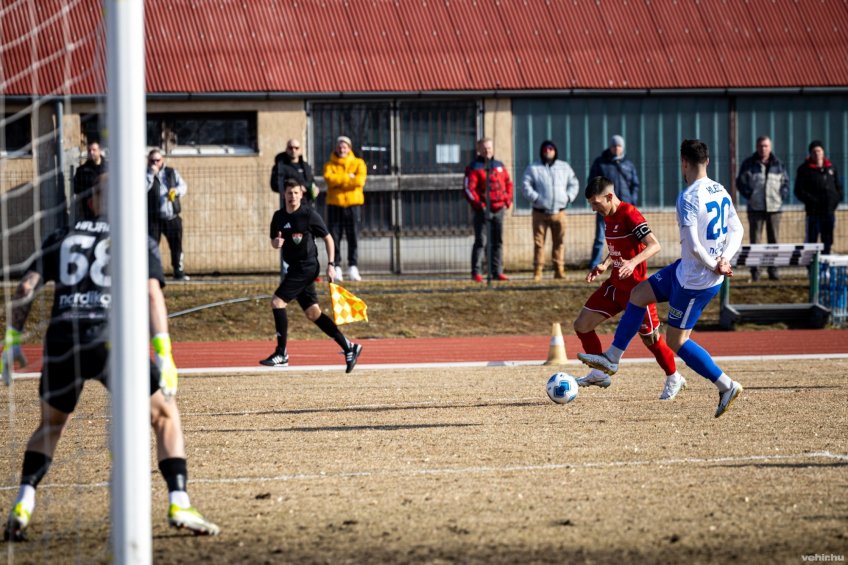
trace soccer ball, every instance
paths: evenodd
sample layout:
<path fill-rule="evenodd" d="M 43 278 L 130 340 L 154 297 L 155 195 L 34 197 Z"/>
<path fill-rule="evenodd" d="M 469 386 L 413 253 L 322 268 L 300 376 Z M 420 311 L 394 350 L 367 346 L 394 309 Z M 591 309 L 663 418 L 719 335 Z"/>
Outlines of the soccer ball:
<path fill-rule="evenodd" d="M 575 400 L 578 394 L 578 385 L 574 377 L 566 373 L 559 372 L 554 374 L 548 379 L 546 387 L 547 393 L 550 399 L 554 402 L 560 404 L 566 404 Z"/>

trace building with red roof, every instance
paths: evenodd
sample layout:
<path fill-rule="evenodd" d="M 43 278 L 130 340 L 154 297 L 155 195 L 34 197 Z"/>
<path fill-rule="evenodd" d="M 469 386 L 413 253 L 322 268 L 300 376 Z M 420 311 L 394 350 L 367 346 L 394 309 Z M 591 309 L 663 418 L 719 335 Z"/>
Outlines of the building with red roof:
<path fill-rule="evenodd" d="M 277 200 L 267 185 L 273 159 L 290 137 L 303 140 L 307 158 L 319 173 L 339 133 L 350 136 L 369 168 L 365 228 L 370 247 L 364 250 L 372 270 L 402 272 L 430 268 L 434 259 L 402 249 L 396 237 L 469 236 L 468 217 L 461 196 L 462 170 L 474 155 L 473 141 L 485 135 L 495 139 L 495 152 L 518 183 L 542 139 L 553 139 L 584 185 L 590 165 L 615 133 L 627 139 L 627 154 L 639 170 L 644 188 L 638 202 L 644 209 L 669 209 L 680 187 L 676 149 L 684 136 L 705 139 L 712 148 L 711 176 L 731 188 L 739 162 L 752 153 L 757 135 L 770 134 L 776 154 L 795 171 L 812 139 L 821 139 L 841 174 L 848 168 L 848 4 L 843 0 L 768 0 L 683 2 L 668 0 L 520 0 L 273 0 L 237 3 L 228 0 L 145 0 L 148 146 L 161 148 L 190 184 L 185 206 L 187 260 L 195 271 L 255 271 L 274 266 L 274 258 L 253 249 Z M 101 138 L 107 45 L 99 0 L 33 2 L 4 2 L 0 11 L 0 93 L 4 99 L 3 192 L 37 178 L 42 194 L 68 193 L 68 176 L 45 175 L 52 162 L 81 163 L 87 139 Z M 529 207 L 518 189 L 512 218 L 517 237 L 508 250 L 508 263 L 525 264 Z M 592 221 L 580 197 L 572 210 L 576 233 Z M 570 264 L 583 261 L 585 235 L 575 235 L 567 253 Z M 435 268 L 449 270 L 466 261 L 463 247 L 460 259 L 441 258 Z M 228 251 L 233 232 L 243 239 L 241 252 Z"/>

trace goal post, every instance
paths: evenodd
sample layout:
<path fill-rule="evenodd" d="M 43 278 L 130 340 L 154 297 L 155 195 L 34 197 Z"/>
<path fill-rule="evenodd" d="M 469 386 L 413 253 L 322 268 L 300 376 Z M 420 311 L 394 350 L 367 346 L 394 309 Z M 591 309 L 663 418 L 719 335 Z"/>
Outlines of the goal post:
<path fill-rule="evenodd" d="M 113 456 L 111 510 L 113 552 L 115 563 L 150 563 L 152 559 L 151 518 L 149 357 L 147 339 L 149 331 L 148 274 L 146 213 L 147 202 L 141 164 L 146 146 L 145 111 L 144 0 L 104 0 L 107 36 L 107 132 L 110 157 L 108 212 L 111 228 L 111 256 L 112 300 L 110 326 L 111 351 L 112 429 L 111 437 Z"/>

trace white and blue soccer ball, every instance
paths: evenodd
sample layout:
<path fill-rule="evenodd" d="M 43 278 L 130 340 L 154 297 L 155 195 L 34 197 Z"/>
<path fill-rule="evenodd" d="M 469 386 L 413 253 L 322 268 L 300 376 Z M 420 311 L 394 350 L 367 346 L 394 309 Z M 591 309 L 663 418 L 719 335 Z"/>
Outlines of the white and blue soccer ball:
<path fill-rule="evenodd" d="M 578 385 L 575 378 L 567 373 L 557 372 L 548 379 L 546 387 L 547 393 L 550 399 L 554 402 L 560 404 L 567 404 L 575 400 L 578 395 Z"/>

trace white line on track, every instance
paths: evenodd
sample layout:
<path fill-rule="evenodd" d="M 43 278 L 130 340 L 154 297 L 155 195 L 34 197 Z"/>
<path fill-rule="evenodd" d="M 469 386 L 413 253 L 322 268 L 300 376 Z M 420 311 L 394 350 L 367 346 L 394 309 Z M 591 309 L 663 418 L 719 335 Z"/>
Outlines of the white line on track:
<path fill-rule="evenodd" d="M 179 368 L 180 376 L 201 375 L 207 376 L 281 373 L 292 372 L 341 371 L 345 368 L 339 363 L 332 365 L 315 365 L 291 366 L 280 368 L 254 366 L 236 367 Z M 505 361 L 478 361 L 464 362 L 357 364 L 358 370 L 392 370 L 491 367 L 542 366 L 542 361 L 525 360 Z M 740 361 L 755 361 L 759 362 L 793 360 L 823 360 L 848 359 L 848 353 L 821 353 L 819 354 L 759 355 L 739 356 L 716 356 L 712 358 L 717 362 Z M 623 364 L 654 363 L 654 357 L 638 358 L 625 358 Z M 31 379 L 40 377 L 40 373 L 15 373 L 14 379 Z M 583 366 L 576 360 L 568 360 L 566 366 Z"/>
<path fill-rule="evenodd" d="M 688 465 L 706 465 L 722 463 L 737 463 L 807 459 L 824 459 L 848 462 L 848 454 L 833 453 L 829 451 L 821 451 L 784 455 L 763 455 L 731 456 L 711 458 L 686 458 L 651 460 L 597 462 L 527 465 L 443 468 L 397 469 L 309 474 L 287 474 L 268 477 L 237 477 L 213 479 L 193 478 L 191 484 L 222 484 L 309 481 L 333 479 L 404 476 L 445 475 L 468 475 L 513 472 L 531 472 L 571 469 L 590 469 L 624 467 Z M 110 485 L 106 482 L 83 484 L 62 484 L 58 483 L 42 485 L 38 488 L 84 488 L 89 489 L 106 488 Z M 0 486 L 0 491 L 17 490 L 19 486 Z"/>

